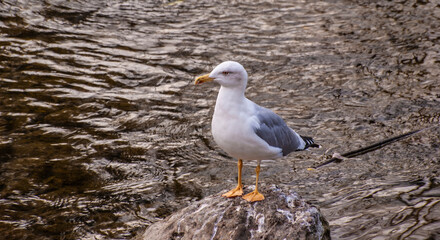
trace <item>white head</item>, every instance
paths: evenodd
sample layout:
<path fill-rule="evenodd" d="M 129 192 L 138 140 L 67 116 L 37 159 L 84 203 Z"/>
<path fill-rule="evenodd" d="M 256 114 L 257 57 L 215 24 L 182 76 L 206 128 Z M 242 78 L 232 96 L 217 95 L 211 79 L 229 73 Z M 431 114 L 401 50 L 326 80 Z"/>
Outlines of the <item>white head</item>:
<path fill-rule="evenodd" d="M 198 84 L 210 81 L 214 81 L 218 83 L 223 87 L 230 88 L 240 88 L 245 89 L 247 82 L 248 76 L 246 71 L 242 65 L 236 62 L 232 61 L 225 61 L 215 67 L 213 71 L 209 74 L 198 77 L 195 81 L 195 84 Z"/>

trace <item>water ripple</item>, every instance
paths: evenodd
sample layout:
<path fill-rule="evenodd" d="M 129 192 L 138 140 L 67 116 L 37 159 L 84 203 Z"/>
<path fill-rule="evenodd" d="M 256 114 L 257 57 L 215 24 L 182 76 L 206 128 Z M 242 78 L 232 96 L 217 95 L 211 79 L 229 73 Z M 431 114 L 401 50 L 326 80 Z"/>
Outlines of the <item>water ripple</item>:
<path fill-rule="evenodd" d="M 0 180 L 0 232 L 11 238 L 130 239 L 141 229 L 204 196 L 215 193 L 235 185 L 236 162 L 216 146 L 210 135 L 210 124 L 217 88 L 212 85 L 192 86 L 193 77 L 209 72 L 220 61 L 233 60 L 243 63 L 250 75 L 247 96 L 258 103 L 272 109 L 303 135 L 312 135 L 324 147 L 318 151 L 302 152 L 277 161 L 263 161 L 262 184 L 279 184 L 294 189 L 319 206 L 331 223 L 333 237 L 339 239 L 428 238 L 438 233 L 439 197 L 439 128 L 372 153 L 314 172 L 305 170 L 328 154 L 354 149 L 378 140 L 439 122 L 439 35 L 438 6 L 428 1 L 376 1 L 372 3 L 361 1 L 340 2 L 328 1 L 174 1 L 52 1 L 20 0 L 0 2 Z M 255 162 L 245 162 L 243 178 L 246 184 L 253 184 Z"/>

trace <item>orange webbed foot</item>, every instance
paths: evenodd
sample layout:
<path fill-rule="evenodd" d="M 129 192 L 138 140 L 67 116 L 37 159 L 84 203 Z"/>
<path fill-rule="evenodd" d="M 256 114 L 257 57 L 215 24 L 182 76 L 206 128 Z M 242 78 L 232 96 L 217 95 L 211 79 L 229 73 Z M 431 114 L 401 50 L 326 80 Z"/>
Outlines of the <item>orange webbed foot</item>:
<path fill-rule="evenodd" d="M 242 185 L 238 185 L 237 187 L 224 194 L 221 195 L 224 197 L 231 198 L 239 196 L 242 196 L 243 194 L 243 187 Z"/>
<path fill-rule="evenodd" d="M 244 199 L 248 201 L 249 202 L 253 202 L 260 201 L 264 200 L 264 196 L 256 190 L 252 191 L 254 192 L 249 193 L 242 197 Z"/>

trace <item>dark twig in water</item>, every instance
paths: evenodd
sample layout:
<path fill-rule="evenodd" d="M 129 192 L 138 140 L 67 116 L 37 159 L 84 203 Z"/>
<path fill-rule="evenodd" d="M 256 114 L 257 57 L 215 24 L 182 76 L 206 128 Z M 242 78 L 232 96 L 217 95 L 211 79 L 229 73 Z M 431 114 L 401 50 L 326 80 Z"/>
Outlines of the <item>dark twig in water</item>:
<path fill-rule="evenodd" d="M 340 155 L 341 156 L 345 158 L 350 158 L 364 154 L 381 148 L 387 145 L 392 143 L 403 139 L 420 132 L 431 128 L 438 127 L 437 125 L 433 126 L 432 126 L 417 130 L 412 131 L 393 137 L 384 140 L 374 144 L 352 151 L 347 152 Z M 324 166 L 333 162 L 338 162 L 342 161 L 342 159 L 337 157 L 332 157 L 332 158 L 324 162 L 313 168 L 316 169 L 320 167 Z"/>

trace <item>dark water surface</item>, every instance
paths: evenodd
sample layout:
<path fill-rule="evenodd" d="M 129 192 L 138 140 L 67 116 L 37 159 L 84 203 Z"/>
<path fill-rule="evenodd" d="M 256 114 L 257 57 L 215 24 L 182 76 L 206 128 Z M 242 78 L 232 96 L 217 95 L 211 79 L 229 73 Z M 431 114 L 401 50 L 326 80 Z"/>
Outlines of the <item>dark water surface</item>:
<path fill-rule="evenodd" d="M 408 131 L 440 124 L 440 4 L 436 1 L 261 1 L 148 1 L 39 1 L 3 1 L 0 5 L 0 233 L 8 239 L 129 239 L 152 223 L 197 200 L 235 186 L 236 162 L 217 148 L 210 135 L 210 120 L 218 88 L 214 85 L 192 86 L 194 76 L 207 73 L 216 65 L 225 60 L 241 61 L 250 74 L 247 97 L 274 110 L 301 134 L 313 136 L 324 148 L 307 152 L 296 153 L 277 161 L 267 161 L 262 165 L 261 183 L 281 185 L 293 189 L 321 208 L 330 223 L 333 239 L 440 239 L 440 127 L 436 127 L 374 152 L 313 171 L 305 170 L 335 152 L 345 152 Z M 253 184 L 255 162 L 246 162 L 244 170 L 244 184 Z"/>

